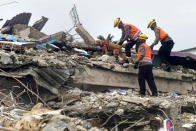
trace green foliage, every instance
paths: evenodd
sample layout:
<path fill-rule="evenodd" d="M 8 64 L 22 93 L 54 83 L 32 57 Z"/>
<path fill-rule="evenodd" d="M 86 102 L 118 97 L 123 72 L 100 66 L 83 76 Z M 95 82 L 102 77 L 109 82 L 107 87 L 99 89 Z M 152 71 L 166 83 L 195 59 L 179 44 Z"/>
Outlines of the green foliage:
<path fill-rule="evenodd" d="M 99 40 L 105 40 L 104 36 L 100 35 L 97 37 Z"/>
<path fill-rule="evenodd" d="M 103 35 L 99 35 L 97 38 L 97 39 L 102 40 L 106 40 L 110 42 L 111 42 L 114 36 L 110 34 L 109 33 L 106 39 Z"/>

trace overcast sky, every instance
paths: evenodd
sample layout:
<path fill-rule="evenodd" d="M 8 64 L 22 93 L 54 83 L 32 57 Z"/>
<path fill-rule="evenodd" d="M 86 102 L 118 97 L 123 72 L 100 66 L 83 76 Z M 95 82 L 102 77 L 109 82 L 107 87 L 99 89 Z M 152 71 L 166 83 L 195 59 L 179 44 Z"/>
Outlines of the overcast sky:
<path fill-rule="evenodd" d="M 74 4 L 76 4 L 77 9 L 80 21 L 83 25 L 94 38 L 101 34 L 105 36 L 110 33 L 115 36 L 113 40 L 118 40 L 121 35 L 121 30 L 113 27 L 114 19 L 120 17 L 124 23 L 128 23 L 132 24 L 136 26 L 145 34 L 149 37 L 147 42 L 150 46 L 155 38 L 152 30 L 146 28 L 149 20 L 154 18 L 157 22 L 157 25 L 164 29 L 173 39 L 175 43 L 174 49 L 172 50 L 176 51 L 188 48 L 195 47 L 196 41 L 196 0 L 15 0 L 20 3 L 7 5 L 0 7 L 1 17 L 4 19 L 1 25 L 5 22 L 5 20 L 10 19 L 17 14 L 24 12 L 28 12 L 32 13 L 30 24 L 31 25 L 38 19 L 42 16 L 48 17 L 49 20 L 43 29 L 42 32 L 49 34 L 55 33 L 59 31 L 69 30 L 73 25 L 69 13 Z M 12 0 L 0 0 L 0 5 L 6 3 L 12 2 Z M 156 49 L 161 45 L 159 44 Z"/>

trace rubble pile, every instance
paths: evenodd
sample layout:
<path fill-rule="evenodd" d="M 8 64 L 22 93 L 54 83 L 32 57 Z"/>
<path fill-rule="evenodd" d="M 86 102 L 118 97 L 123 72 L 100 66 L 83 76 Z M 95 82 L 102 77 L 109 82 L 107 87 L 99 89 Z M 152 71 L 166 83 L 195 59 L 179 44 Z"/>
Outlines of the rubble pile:
<path fill-rule="evenodd" d="M 80 56 L 75 52 L 62 52 L 64 51 L 49 53 L 45 50 L 39 50 L 29 49 L 24 52 L 24 54 L 1 50 L 0 55 L 1 69 L 5 71 L 0 73 L 1 79 L 1 89 L 3 90 L 2 103 L 4 103 L 2 121 L 5 127 L 11 127 L 18 130 L 37 131 L 42 129 L 43 130 L 63 130 L 66 128 L 69 130 L 103 130 L 118 130 L 116 129 L 122 130 L 127 128 L 127 130 L 136 130 L 141 131 L 145 130 L 150 131 L 156 129 L 160 129 L 163 124 L 163 121 L 172 117 L 175 128 L 184 129 L 195 129 L 195 123 L 193 118 L 195 118 L 195 113 L 190 111 L 195 104 L 194 94 L 184 95 L 174 95 L 170 93 L 161 93 L 158 98 L 149 97 L 141 98 L 138 94 L 137 89 L 111 87 L 87 86 L 78 86 L 73 84 L 77 77 L 77 73 L 84 70 L 86 66 L 96 68 L 101 68 L 108 70 L 127 72 L 129 68 L 124 68 L 123 65 L 118 64 L 113 57 L 106 56 L 91 58 Z M 43 111 L 34 111 L 33 105 L 34 105 L 38 102 L 43 102 L 48 109 L 46 113 L 38 114 Z M 9 116 L 13 109 L 19 109 L 29 113 L 19 116 L 16 120 Z M 34 94 L 26 89 L 23 85 L 11 77 L 16 78 L 36 94 Z M 53 124 L 58 125 L 59 129 L 52 129 Z M 35 89 L 33 84 L 33 80 L 37 85 L 38 89 Z M 8 118 L 12 118 L 12 122 L 8 121 Z M 49 112 L 56 112 L 57 114 L 52 114 Z M 23 122 L 28 118 L 29 122 Z M 8 115 L 5 120 L 5 114 Z M 132 63 L 128 65 L 132 67 Z"/>
<path fill-rule="evenodd" d="M 46 131 L 62 131 L 66 130 L 73 131 L 82 131 L 86 130 L 85 128 L 85 124 L 87 128 L 88 126 L 88 130 L 93 131 L 98 131 L 98 128 L 93 125 L 88 121 L 82 120 L 78 118 L 71 118 L 67 116 L 62 114 L 63 109 L 57 110 L 50 110 L 46 108 L 43 107 L 43 104 L 39 103 L 38 103 L 30 110 L 32 111 L 26 111 L 19 109 L 15 109 L 10 111 L 10 113 L 2 112 L 0 120 L 2 125 L 3 123 L 4 127 L 3 129 L 6 129 L 18 131 L 41 131 L 39 130 Z M 103 130 L 105 129 L 103 128 L 102 128 Z M 1 130 L 1 126 L 0 128 Z"/>
<path fill-rule="evenodd" d="M 188 96 L 184 96 L 175 95 L 170 93 L 166 94 L 162 92 L 158 98 L 148 96 L 144 98 L 139 97 L 138 93 L 132 89 L 127 89 L 125 90 L 113 88 L 103 89 L 92 89 L 95 91 L 85 91 L 78 88 L 73 87 L 69 89 L 65 86 L 66 91 L 61 91 L 60 96 L 63 98 L 60 100 L 54 99 L 46 103 L 50 109 L 44 108 L 42 104 L 38 104 L 31 108 L 29 107 L 30 111 L 26 110 L 18 109 L 17 102 L 15 107 L 7 107 L 7 105 L 1 106 L 1 118 L 0 120 L 4 127 L 8 127 L 16 130 L 33 131 L 37 131 L 41 130 L 45 131 L 70 130 L 86 131 L 88 130 L 93 131 L 104 130 L 120 130 L 127 129 L 125 130 L 150 131 L 160 129 L 163 125 L 163 121 L 172 117 L 172 121 L 176 129 L 182 130 L 191 129 L 195 129 L 195 114 L 193 108 L 194 108 L 196 99 L 193 95 Z"/>
<path fill-rule="evenodd" d="M 23 13 L 6 22 L 1 30 L 0 45 L 0 117 L 0 130 L 17 131 L 99 131 L 123 131 L 163 131 L 169 125 L 171 130 L 183 131 L 196 130 L 196 115 L 195 111 L 196 103 L 195 93 L 196 81 L 196 73 L 195 69 L 187 69 L 182 66 L 177 66 L 173 65 L 171 74 L 163 71 L 165 65 L 158 66 L 153 69 L 156 84 L 158 85 L 159 97 L 151 97 L 151 93 L 148 89 L 148 95 L 145 97 L 140 97 L 138 93 L 137 70 L 133 70 L 133 64 L 138 56 L 133 54 L 129 59 L 129 63 L 123 64 L 119 58 L 118 62 L 113 56 L 105 55 L 100 55 L 100 48 L 94 47 L 94 40 L 84 28 L 80 22 L 75 23 L 76 32 L 83 38 L 84 42 L 79 42 L 75 41 L 73 36 L 66 32 L 61 31 L 51 35 L 40 32 L 48 20 L 48 18 L 44 17 L 37 21 L 31 26 L 27 26 L 31 16 L 31 13 Z"/>

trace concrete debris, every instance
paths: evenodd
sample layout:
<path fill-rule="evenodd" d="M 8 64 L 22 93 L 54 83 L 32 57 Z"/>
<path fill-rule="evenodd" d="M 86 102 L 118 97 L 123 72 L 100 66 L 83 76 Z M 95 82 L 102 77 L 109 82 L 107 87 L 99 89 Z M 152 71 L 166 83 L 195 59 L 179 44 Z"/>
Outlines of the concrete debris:
<path fill-rule="evenodd" d="M 84 42 L 88 45 L 93 45 L 95 40 L 93 38 L 84 28 L 81 24 L 77 24 L 76 27 L 75 31 L 83 38 Z"/>
<path fill-rule="evenodd" d="M 16 95 L 13 100 L 10 96 L 10 102 L 14 104 L 17 107 L 25 106 L 18 103 L 25 103 L 29 106 L 23 109 L 31 110 L 28 108 L 32 107 L 32 103 L 37 103 L 37 93 L 40 97 L 39 102 L 41 98 L 45 102 L 45 106 L 49 106 L 54 109 L 63 109 L 64 114 L 73 118 L 81 118 L 78 116 L 86 116 L 82 120 L 78 120 L 83 123 L 76 126 L 75 123 L 70 123 L 61 118 L 65 116 L 54 118 L 57 115 L 44 117 L 41 115 L 34 120 L 40 122 L 37 124 L 31 125 L 33 120 L 30 115 L 28 118 L 31 122 L 29 123 L 25 121 L 27 116 L 19 118 L 21 120 L 16 122 L 16 129 L 28 128 L 30 125 L 32 128 L 26 130 L 50 130 L 62 130 L 67 129 L 71 130 L 75 128 L 82 130 L 100 130 L 101 127 L 111 130 L 116 125 L 120 124 L 118 127 L 119 130 L 127 128 L 133 123 L 141 119 L 143 120 L 136 125 L 135 128 L 141 128 L 141 131 L 148 128 L 151 129 L 159 129 L 163 120 L 167 118 L 160 109 L 173 119 L 177 130 L 182 128 L 182 123 L 177 120 L 185 112 L 189 111 L 189 104 L 195 104 L 194 94 L 195 86 L 195 76 L 190 74 L 178 73 L 168 73 L 155 68 L 154 73 L 159 92 L 168 92 L 166 93 L 160 93 L 160 97 L 156 98 L 151 97 L 141 98 L 137 95 L 138 86 L 137 83 L 137 71 L 133 70 L 132 63 L 128 64 L 128 68 L 124 68 L 123 65 L 116 63 L 112 56 L 105 56 L 88 59 L 87 57 L 77 55 L 74 51 L 72 55 L 65 52 L 55 52 L 49 53 L 44 50 L 40 50 L 28 49 L 23 54 L 5 51 L 0 51 L 1 57 L 0 62 L 1 69 L 8 72 L 9 74 L 1 71 L 0 75 L 2 79 L 0 81 L 2 89 L 7 89 L 4 96 L 9 96 L 9 92 L 14 87 L 21 87 L 13 90 Z M 94 118 L 99 113 L 99 123 L 97 127 L 94 127 L 90 124 L 82 121 Z M 30 92 L 25 89 L 30 87 L 38 87 L 31 90 L 36 94 L 28 93 Z M 126 119 L 125 115 L 130 115 L 134 117 L 124 122 Z M 154 125 L 152 126 L 148 123 L 154 123 L 160 122 L 160 126 Z M 179 97 L 172 96 L 172 92 L 175 92 Z M 17 78 L 21 83 L 19 83 L 11 77 Z M 25 88 L 25 87 L 21 84 L 24 83 L 29 86 Z M 154 118 L 160 116 L 160 121 Z M 22 126 L 21 123 L 26 123 L 26 126 Z M 82 90 L 73 87 L 78 87 L 84 90 Z M 167 84 L 161 84 L 159 83 L 169 83 Z M 20 96 L 20 100 L 16 97 Z M 48 124 L 44 122 L 48 120 Z M 8 102 L 3 100 L 3 103 Z M 145 115 L 145 120 L 142 119 Z M 110 91 L 111 88 L 115 88 L 114 89 Z M 118 91 L 123 88 L 121 92 Z M 104 115 L 105 113 L 110 115 Z"/>
<path fill-rule="evenodd" d="M 41 19 L 40 19 L 34 23 L 32 27 L 38 30 L 39 31 L 41 31 L 44 26 L 48 20 L 48 18 L 47 18 L 43 16 L 42 15 Z"/>
<path fill-rule="evenodd" d="M 11 58 L 11 55 L 2 51 L 1 54 L 1 58 L 0 56 L 2 64 L 6 64 L 5 65 L 9 64 L 13 64 L 13 62 Z"/>
<path fill-rule="evenodd" d="M 14 25 L 13 28 L 13 34 L 17 35 L 23 40 L 27 41 L 31 41 L 30 38 L 32 38 L 36 40 L 40 38 L 45 36 L 47 34 L 42 33 L 30 26 L 18 24 L 16 25 Z"/>
<path fill-rule="evenodd" d="M 3 34 L 9 34 L 10 33 L 12 28 L 10 26 L 6 26 L 6 27 L 0 29 L 0 33 Z"/>
<path fill-rule="evenodd" d="M 97 60 L 100 61 L 102 61 L 108 63 L 115 63 L 116 61 L 115 57 L 114 56 L 104 55 L 100 57 L 99 56 Z"/>
<path fill-rule="evenodd" d="M 65 36 L 67 36 L 65 32 L 62 31 L 51 35 L 51 39 L 56 39 L 56 42 L 59 43 L 66 43 L 66 42 L 68 38 Z M 69 35 L 69 37 L 70 37 L 70 36 Z M 70 40 L 71 40 L 71 39 L 70 38 Z"/>
<path fill-rule="evenodd" d="M 164 72 L 164 65 L 154 67 L 153 72 L 155 80 L 159 93 L 159 97 L 153 97 L 148 89 L 147 96 L 141 97 L 138 92 L 139 86 L 137 81 L 138 71 L 133 69 L 133 64 L 138 56 L 133 54 L 129 59 L 129 63 L 123 64 L 120 58 L 118 62 L 111 54 L 107 55 L 103 55 L 100 48 L 94 47 L 94 39 L 84 28 L 81 24 L 77 22 L 75 31 L 83 38 L 84 42 L 77 42 L 71 34 L 62 31 L 51 35 L 45 34 L 40 31 L 46 23 L 48 19 L 44 17 L 36 22 L 33 26 L 28 26 L 31 14 L 26 13 L 15 16 L 12 20 L 6 22 L 1 30 L 0 39 L 0 101 L 0 129 L 7 129 L 17 131 L 101 131 L 127 130 L 136 131 L 145 131 L 164 130 L 165 121 L 171 121 L 176 131 L 195 130 L 196 124 L 195 108 L 196 106 L 196 70 L 193 68 L 183 68 L 186 66 L 172 65 L 172 73 Z"/>
<path fill-rule="evenodd" d="M 71 131 L 76 130 L 80 130 L 81 128 L 85 131 L 87 131 L 85 124 L 89 124 L 90 126 L 88 127 L 89 129 L 94 128 L 89 122 L 76 118 L 71 118 L 61 114 L 61 113 L 63 110 L 62 109 L 58 110 L 55 111 L 44 108 L 42 104 L 40 103 L 36 104 L 29 113 L 25 113 L 20 117 L 13 120 L 10 120 L 9 117 L 2 117 L 0 120 L 0 121 L 4 121 L 3 127 L 10 127 L 16 130 L 17 131 L 23 130 L 24 131 L 62 131 L 66 130 Z"/>
<path fill-rule="evenodd" d="M 27 49 L 34 48 L 36 47 L 36 44 L 33 42 L 16 42 L 4 41 L 0 41 L 0 48 L 2 49 L 16 51 L 23 51 Z"/>
<path fill-rule="evenodd" d="M 1 27 L 3 28 L 7 26 L 13 27 L 14 25 L 19 24 L 28 25 L 29 22 L 32 14 L 30 13 L 21 13 L 15 16 L 10 20 L 7 20 L 3 26 Z"/>

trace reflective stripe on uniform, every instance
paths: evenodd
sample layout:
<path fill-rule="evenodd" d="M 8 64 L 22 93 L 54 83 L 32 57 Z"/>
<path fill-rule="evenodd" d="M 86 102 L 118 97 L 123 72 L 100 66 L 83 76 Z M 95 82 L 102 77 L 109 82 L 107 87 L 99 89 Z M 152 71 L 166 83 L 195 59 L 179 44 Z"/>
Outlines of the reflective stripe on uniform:
<path fill-rule="evenodd" d="M 139 30 L 133 37 L 132 39 L 134 40 L 138 40 L 136 39 L 138 38 L 140 34 L 141 34 L 143 33 Z"/>
<path fill-rule="evenodd" d="M 143 62 L 148 62 L 152 63 L 152 60 L 149 58 L 145 58 L 145 57 L 140 61 Z"/>

